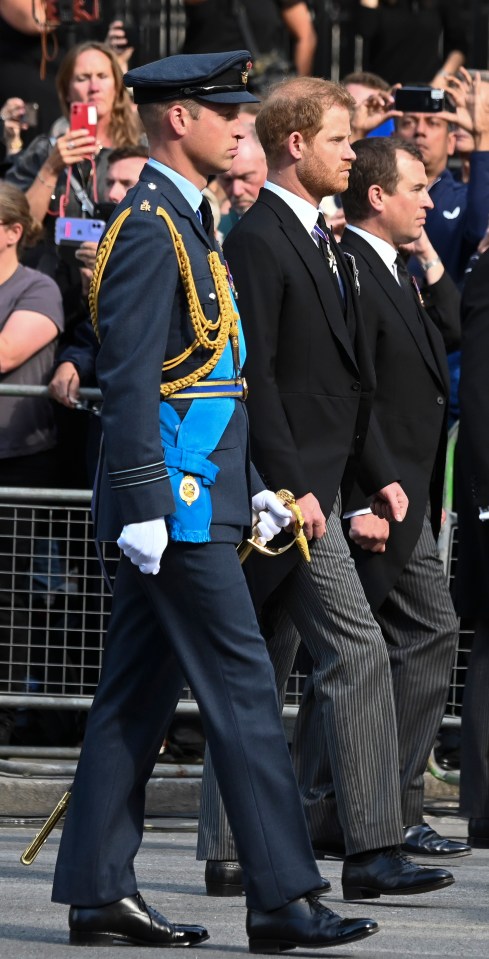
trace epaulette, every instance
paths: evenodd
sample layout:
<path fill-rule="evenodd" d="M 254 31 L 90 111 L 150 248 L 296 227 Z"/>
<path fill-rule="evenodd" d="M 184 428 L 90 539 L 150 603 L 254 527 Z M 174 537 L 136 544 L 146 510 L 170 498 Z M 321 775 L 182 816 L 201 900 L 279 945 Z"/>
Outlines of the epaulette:
<path fill-rule="evenodd" d="M 89 289 L 88 300 L 91 319 L 94 331 L 100 342 L 100 338 L 98 324 L 98 300 L 100 287 L 104 270 L 109 257 L 118 234 L 124 222 L 132 211 L 132 207 L 126 207 L 116 218 L 108 229 L 98 249 L 95 265 Z"/>
<path fill-rule="evenodd" d="M 158 194 L 156 192 L 157 188 L 156 184 L 152 182 L 140 181 L 138 188 L 132 200 L 131 207 L 134 213 L 151 213 L 156 214 L 156 210 L 158 205 L 155 198 Z"/>

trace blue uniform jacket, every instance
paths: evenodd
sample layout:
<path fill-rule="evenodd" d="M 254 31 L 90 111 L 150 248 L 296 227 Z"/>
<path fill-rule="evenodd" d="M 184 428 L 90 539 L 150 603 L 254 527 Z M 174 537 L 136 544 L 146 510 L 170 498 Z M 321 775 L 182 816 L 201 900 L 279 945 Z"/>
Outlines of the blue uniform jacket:
<path fill-rule="evenodd" d="M 98 302 L 98 319 L 101 343 L 97 361 L 97 378 L 103 394 L 102 424 L 104 436 L 104 451 L 97 479 L 94 504 L 96 535 L 101 540 L 113 540 L 119 536 L 123 525 L 152 519 L 173 512 L 174 501 L 162 451 L 159 426 L 160 387 L 163 361 L 178 355 L 195 340 L 174 249 L 166 222 L 156 213 L 159 205 L 165 208 L 181 234 L 189 256 L 198 297 L 206 316 L 217 319 L 217 301 L 208 262 L 210 241 L 194 211 L 178 189 L 160 171 L 146 165 L 137 184 L 117 208 L 114 218 L 129 206 L 132 210 L 122 225 L 103 273 Z M 240 542 L 243 527 L 249 526 L 251 485 L 248 451 L 248 422 L 244 403 L 236 401 L 233 415 L 214 453 L 209 458 L 221 468 L 211 492 L 213 512 L 211 539 L 217 541 Z M 173 380 L 202 365 L 209 354 L 199 346 L 179 369 L 170 371 L 166 378 Z M 190 401 L 171 401 L 182 418 Z M 264 485 L 253 470 L 253 493 Z"/>

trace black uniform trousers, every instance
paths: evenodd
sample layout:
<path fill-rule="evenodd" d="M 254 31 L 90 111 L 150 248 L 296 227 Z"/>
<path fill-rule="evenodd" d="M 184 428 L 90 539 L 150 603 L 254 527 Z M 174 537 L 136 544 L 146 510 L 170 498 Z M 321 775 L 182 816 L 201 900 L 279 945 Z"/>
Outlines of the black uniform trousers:
<path fill-rule="evenodd" d="M 218 781 L 236 840 L 249 907 L 272 911 L 320 883 L 278 710 L 273 673 L 234 544 L 169 544 L 163 556 L 159 575 L 144 575 L 123 556 L 116 577 L 112 614 L 108 631 L 101 677 L 90 715 L 61 841 L 54 882 L 53 900 L 82 906 L 103 904 L 134 894 L 138 888 L 133 863 L 143 834 L 145 789 L 180 694 L 184 674 L 198 702 Z"/>

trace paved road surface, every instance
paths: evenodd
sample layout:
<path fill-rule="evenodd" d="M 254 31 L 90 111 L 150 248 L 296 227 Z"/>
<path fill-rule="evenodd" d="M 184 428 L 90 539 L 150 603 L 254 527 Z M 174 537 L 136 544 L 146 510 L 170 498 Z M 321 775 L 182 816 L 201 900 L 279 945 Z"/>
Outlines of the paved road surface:
<path fill-rule="evenodd" d="M 350 916 L 370 916 L 380 923 L 381 931 L 371 939 L 346 948 L 316 951 L 296 950 L 290 955 L 313 958 L 329 954 L 337 959 L 362 956 L 366 959 L 445 959 L 489 959 L 489 850 L 477 850 L 471 856 L 449 861 L 457 882 L 445 891 L 412 897 L 383 898 L 360 904 L 343 903 L 340 885 L 341 863 L 333 859 L 321 864 L 322 873 L 332 880 L 333 889 L 328 901 L 333 909 Z M 195 822 L 188 820 L 153 820 L 160 828 L 146 831 L 137 866 L 141 892 L 147 901 L 174 920 L 199 922 L 207 926 L 211 937 L 207 943 L 192 950 L 164 950 L 122 946 L 106 948 L 102 956 L 133 959 L 155 955 L 208 959 L 235 959 L 249 954 L 245 932 L 245 907 L 243 899 L 218 899 L 205 897 L 203 883 L 203 864 L 195 861 Z M 55 830 L 33 865 L 25 868 L 19 861 L 20 854 L 38 828 L 3 823 L 0 827 L 0 959 L 63 959 L 74 954 L 67 941 L 67 908 L 50 902 L 50 887 L 60 831 Z M 467 827 L 460 819 L 446 818 L 429 819 L 442 834 L 463 837 Z M 75 952 L 79 959 L 100 957 L 100 950 L 92 947 Z"/>

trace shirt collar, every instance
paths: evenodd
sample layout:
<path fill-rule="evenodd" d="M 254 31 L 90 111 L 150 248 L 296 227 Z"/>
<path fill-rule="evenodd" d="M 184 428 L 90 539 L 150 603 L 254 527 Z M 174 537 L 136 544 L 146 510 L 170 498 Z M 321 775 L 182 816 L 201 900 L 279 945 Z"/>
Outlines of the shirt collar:
<path fill-rule="evenodd" d="M 150 157 L 147 162 L 151 166 L 155 168 L 169 179 L 183 195 L 195 213 L 198 210 L 202 201 L 202 193 L 193 183 L 174 170 L 155 159 Z"/>
<path fill-rule="evenodd" d="M 386 241 L 376 236 L 361 228 L 347 223 L 348 229 L 362 237 L 365 241 L 369 243 L 377 253 L 392 274 L 393 269 L 398 253 L 399 252 Z"/>
<path fill-rule="evenodd" d="M 311 235 L 316 224 L 319 211 L 320 210 L 308 201 L 286 189 L 276 184 L 266 180 L 264 187 L 277 195 L 290 207 L 310 235 Z"/>

